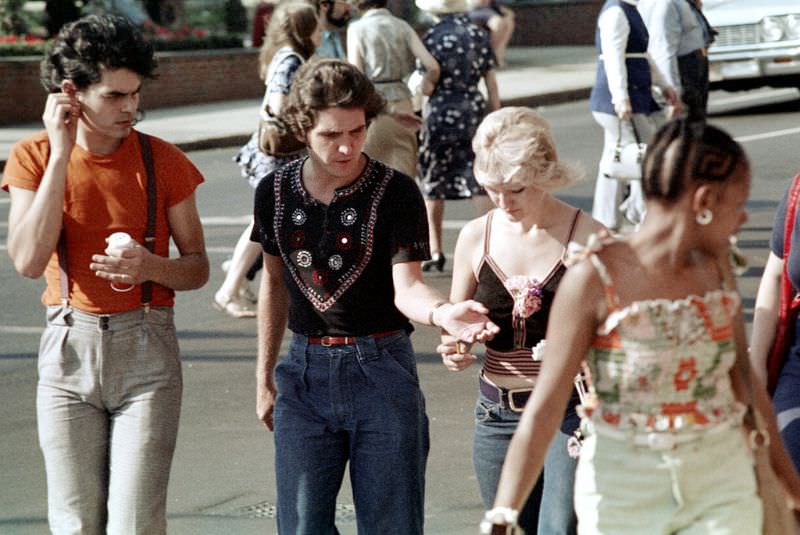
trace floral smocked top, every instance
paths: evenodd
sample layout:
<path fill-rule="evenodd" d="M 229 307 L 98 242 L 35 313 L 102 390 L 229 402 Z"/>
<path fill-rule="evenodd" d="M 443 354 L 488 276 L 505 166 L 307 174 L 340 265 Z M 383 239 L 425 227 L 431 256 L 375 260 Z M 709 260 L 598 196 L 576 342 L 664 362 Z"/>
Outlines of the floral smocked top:
<path fill-rule="evenodd" d="M 578 259 L 588 257 L 597 271 L 604 286 L 609 314 L 596 333 L 586 360 L 590 376 L 588 401 L 579 409 L 583 417 L 618 428 L 646 432 L 671 432 L 692 431 L 740 418 L 745 408 L 734 398 L 729 372 L 735 361 L 735 345 L 733 333 L 733 321 L 741 302 L 738 292 L 722 289 L 711 291 L 702 296 L 692 295 L 678 300 L 660 299 L 636 301 L 622 308 L 607 269 L 597 254 L 609 241 L 593 235 L 585 249 L 577 254 Z"/>

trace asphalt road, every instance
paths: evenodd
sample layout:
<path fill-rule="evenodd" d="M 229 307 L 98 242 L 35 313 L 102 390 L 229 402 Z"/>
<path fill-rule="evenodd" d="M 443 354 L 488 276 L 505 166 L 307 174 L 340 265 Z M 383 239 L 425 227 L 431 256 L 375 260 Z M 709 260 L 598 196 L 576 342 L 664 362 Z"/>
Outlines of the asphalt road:
<path fill-rule="evenodd" d="M 256 422 L 254 407 L 255 320 L 233 320 L 212 309 L 212 295 L 223 279 L 219 265 L 230 253 L 251 209 L 252 192 L 231 160 L 234 148 L 190 153 L 208 181 L 197 192 L 212 265 L 211 281 L 202 290 L 179 294 L 176 315 L 183 356 L 185 382 L 182 421 L 172 474 L 168 509 L 171 534 L 243 534 L 275 532 L 272 506 L 275 502 L 271 435 Z M 36 441 L 35 412 L 36 351 L 44 317 L 38 299 L 43 283 L 18 277 L 5 253 L 8 207 L 7 196 L 0 196 L 0 297 L 0 534 L 46 534 L 46 503 L 43 465 Z M 774 210 L 790 179 L 800 168 L 800 94 L 786 90 L 738 94 L 713 94 L 711 121 L 727 129 L 743 143 L 753 164 L 754 180 L 749 207 L 750 219 L 739 239 L 753 266 L 740 280 L 749 319 L 761 267 L 765 261 Z M 436 535 L 474 533 L 482 511 L 471 463 L 472 412 L 476 390 L 475 370 L 459 373 L 446 372 L 432 352 L 437 338 L 433 328 L 419 327 L 414 336 L 431 425 L 432 444 L 427 481 L 427 532 Z M 585 101 L 541 109 L 554 128 L 561 158 L 582 163 L 592 176 L 601 147 L 601 129 L 591 120 Z M 459 226 L 473 216 L 469 203 L 449 203 L 446 208 L 445 250 L 452 251 Z M 349 489 L 346 484 L 339 498 L 339 525 L 343 535 L 356 533 Z M 590 210 L 593 182 L 591 178 L 561 194 L 563 199 Z M 446 293 L 449 282 L 449 265 L 443 274 L 429 276 L 430 282 Z"/>

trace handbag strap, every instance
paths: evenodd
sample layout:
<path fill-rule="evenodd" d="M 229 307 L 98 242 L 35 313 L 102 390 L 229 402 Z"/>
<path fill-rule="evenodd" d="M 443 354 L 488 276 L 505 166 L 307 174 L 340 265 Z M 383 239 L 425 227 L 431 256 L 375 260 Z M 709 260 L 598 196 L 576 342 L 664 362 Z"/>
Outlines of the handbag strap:
<path fill-rule="evenodd" d="M 781 282 L 782 290 L 781 294 L 780 319 L 782 320 L 788 317 L 789 306 L 794 292 L 788 272 L 788 262 L 791 246 L 791 240 L 795 224 L 797 212 L 797 205 L 800 200 L 800 173 L 794 177 L 792 182 L 787 200 L 786 214 L 784 226 L 783 256 Z"/>
<path fill-rule="evenodd" d="M 629 123 L 632 129 L 636 143 L 637 145 L 641 145 L 641 140 L 637 129 L 634 121 L 631 117 L 631 119 L 624 121 L 622 119 L 618 120 L 618 133 L 616 145 L 617 150 L 621 150 L 622 144 L 622 130 L 623 122 L 627 122 Z"/>
<path fill-rule="evenodd" d="M 796 294 L 788 272 L 788 260 L 790 255 L 792 236 L 796 220 L 798 202 L 800 202 L 800 173 L 793 180 L 787 196 L 786 212 L 784 222 L 783 248 L 780 290 L 780 299 L 778 313 L 778 325 L 785 325 L 789 322 L 793 299 L 796 299 Z M 780 370 L 780 366 L 777 362 L 775 365 L 769 364 L 767 371 L 767 378 L 770 391 L 775 387 Z"/>

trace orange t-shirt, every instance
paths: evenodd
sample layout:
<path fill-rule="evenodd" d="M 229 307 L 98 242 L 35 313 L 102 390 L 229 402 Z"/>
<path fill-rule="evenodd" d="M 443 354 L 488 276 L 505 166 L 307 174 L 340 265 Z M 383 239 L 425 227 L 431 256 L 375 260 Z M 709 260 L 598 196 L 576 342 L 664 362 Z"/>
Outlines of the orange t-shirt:
<path fill-rule="evenodd" d="M 147 216 L 147 174 L 142 159 L 138 136 L 133 131 L 111 155 L 94 155 L 75 144 L 67 169 L 63 221 L 66 243 L 70 306 L 87 312 L 105 314 L 129 311 L 141 306 L 140 287 L 125 293 L 114 291 L 107 280 L 98 277 L 89 268 L 92 254 L 102 254 L 106 247 L 105 238 L 113 232 L 126 232 L 143 245 Z M 150 137 L 151 141 L 157 188 L 155 254 L 169 257 L 170 234 L 167 218 L 167 210 L 189 197 L 203 180 L 202 175 L 179 149 L 161 139 Z M 3 173 L 2 188 L 7 191 L 10 186 L 36 191 L 44 174 L 50 151 L 47 132 L 40 132 L 14 145 Z M 57 254 L 55 250 L 45 270 L 46 288 L 41 301 L 46 305 L 60 304 L 60 278 Z M 173 306 L 174 291 L 158 284 L 153 284 L 152 306 Z"/>

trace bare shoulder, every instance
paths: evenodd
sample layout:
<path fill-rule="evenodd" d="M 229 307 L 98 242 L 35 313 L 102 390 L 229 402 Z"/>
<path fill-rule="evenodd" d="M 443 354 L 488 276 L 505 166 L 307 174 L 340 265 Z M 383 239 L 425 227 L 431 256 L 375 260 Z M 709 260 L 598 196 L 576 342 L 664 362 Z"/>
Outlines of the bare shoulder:
<path fill-rule="evenodd" d="M 600 233 L 607 228 L 598 221 L 591 217 L 591 215 L 581 210 L 578 219 L 573 237 L 573 241 L 584 244 L 588 241 L 589 236 Z"/>
<path fill-rule="evenodd" d="M 590 259 L 588 254 L 579 259 L 571 262 L 560 283 L 556 295 L 556 299 L 569 302 L 575 306 L 575 310 L 592 310 L 597 320 L 606 316 L 607 310 L 604 285 L 597 267 Z"/>
<path fill-rule="evenodd" d="M 463 226 L 459 233 L 458 240 L 459 244 L 470 247 L 481 245 L 487 222 L 487 215 L 483 215 L 468 222 Z"/>
<path fill-rule="evenodd" d="M 606 229 L 600 222 L 591 217 L 591 215 L 566 202 L 557 199 L 559 204 L 563 220 L 565 221 L 570 220 L 570 225 L 577 209 L 579 211 L 575 228 L 572 237 L 572 241 L 582 244 L 586 243 L 589 237 L 593 234 L 597 234 Z"/>

